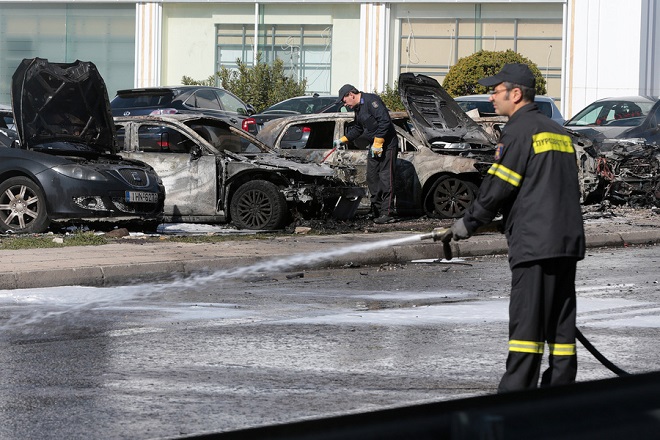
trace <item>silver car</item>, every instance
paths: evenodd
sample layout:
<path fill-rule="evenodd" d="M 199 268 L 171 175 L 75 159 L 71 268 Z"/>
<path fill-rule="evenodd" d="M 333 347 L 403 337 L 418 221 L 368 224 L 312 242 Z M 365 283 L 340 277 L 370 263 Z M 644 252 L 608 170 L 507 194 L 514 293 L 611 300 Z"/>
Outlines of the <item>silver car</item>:
<path fill-rule="evenodd" d="M 399 151 L 396 165 L 395 184 L 395 206 L 398 216 L 413 216 L 426 215 L 438 218 L 460 218 L 476 197 L 478 186 L 494 159 L 494 146 L 497 140 L 473 121 L 457 106 L 434 79 L 421 75 L 403 74 L 400 78 L 399 89 L 408 112 L 390 113 L 399 137 Z M 258 135 L 260 139 L 292 157 L 299 157 L 319 163 L 354 166 L 357 170 L 357 182 L 366 189 L 366 168 L 368 141 L 359 138 L 342 148 L 332 148 L 333 140 L 341 137 L 354 121 L 354 112 L 290 116 L 275 120 L 265 125 Z M 292 148 L 285 148 L 298 133 L 308 134 L 304 143 Z"/>
<path fill-rule="evenodd" d="M 164 183 L 166 194 L 163 220 L 171 222 L 208 223 L 233 223 L 238 229 L 267 230 L 280 229 L 298 217 L 308 218 L 332 216 L 339 219 L 347 219 L 354 216 L 365 191 L 352 183 L 353 169 L 289 160 L 275 153 L 265 144 L 225 119 L 189 114 L 175 114 L 158 116 L 115 117 L 115 123 L 122 156 L 141 160 L 155 168 Z"/>

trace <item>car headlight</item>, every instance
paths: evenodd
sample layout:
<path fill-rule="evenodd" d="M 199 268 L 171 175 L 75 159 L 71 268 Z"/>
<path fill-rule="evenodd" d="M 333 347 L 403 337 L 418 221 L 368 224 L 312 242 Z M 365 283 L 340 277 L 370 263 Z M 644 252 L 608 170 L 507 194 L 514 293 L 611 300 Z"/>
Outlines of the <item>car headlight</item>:
<path fill-rule="evenodd" d="M 66 164 L 53 167 L 53 170 L 68 177 L 80 180 L 103 181 L 107 181 L 107 178 L 101 173 L 90 168 L 75 164 Z"/>

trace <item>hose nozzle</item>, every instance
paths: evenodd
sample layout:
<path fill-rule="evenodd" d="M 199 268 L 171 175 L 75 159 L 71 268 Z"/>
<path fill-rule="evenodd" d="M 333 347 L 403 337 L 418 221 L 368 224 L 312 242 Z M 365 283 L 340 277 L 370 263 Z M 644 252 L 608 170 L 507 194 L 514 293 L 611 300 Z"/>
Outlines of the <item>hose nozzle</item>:
<path fill-rule="evenodd" d="M 421 235 L 420 240 L 432 239 L 435 243 L 440 240 L 443 244 L 443 249 L 444 257 L 447 261 L 453 259 L 453 255 L 450 243 L 451 238 L 451 234 L 447 234 L 450 230 L 450 228 L 435 228 L 429 233 Z"/>
<path fill-rule="evenodd" d="M 431 239 L 434 241 L 439 241 L 449 230 L 449 228 L 435 228 L 429 233 L 421 235 L 420 239 L 423 240 Z"/>

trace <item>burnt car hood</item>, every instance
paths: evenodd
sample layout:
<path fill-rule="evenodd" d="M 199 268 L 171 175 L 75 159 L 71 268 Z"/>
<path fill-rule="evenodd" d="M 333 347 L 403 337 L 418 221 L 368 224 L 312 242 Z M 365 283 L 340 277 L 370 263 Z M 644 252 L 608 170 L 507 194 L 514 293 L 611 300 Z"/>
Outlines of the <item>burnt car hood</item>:
<path fill-rule="evenodd" d="M 337 174 L 333 168 L 326 164 L 317 164 L 309 162 L 296 161 L 292 158 L 284 157 L 275 154 L 263 153 L 254 158 L 253 162 L 257 164 L 296 171 L 304 175 L 322 177 L 336 177 Z"/>
<path fill-rule="evenodd" d="M 489 145 L 496 145 L 496 139 L 488 134 L 473 120 L 469 117 L 435 79 L 424 75 L 412 73 L 404 73 L 399 76 L 398 87 L 402 102 L 417 132 L 417 136 L 430 148 L 434 142 L 465 142 L 474 144 Z"/>
<path fill-rule="evenodd" d="M 43 143 L 56 142 L 67 142 L 84 144 L 98 153 L 116 154 L 115 132 L 109 100 L 105 83 L 95 65 L 90 62 L 76 61 L 72 63 L 52 63 L 45 59 L 36 58 L 23 60 L 12 77 L 11 97 L 17 131 L 20 138 L 22 147 L 32 149 Z"/>

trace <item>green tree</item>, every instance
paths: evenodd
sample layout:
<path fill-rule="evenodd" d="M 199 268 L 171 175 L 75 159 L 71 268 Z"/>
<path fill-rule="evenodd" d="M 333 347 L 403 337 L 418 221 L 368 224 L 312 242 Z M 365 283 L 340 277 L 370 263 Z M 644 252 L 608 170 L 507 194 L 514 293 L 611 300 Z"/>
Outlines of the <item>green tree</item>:
<path fill-rule="evenodd" d="M 546 81 L 535 63 L 515 52 L 511 50 L 501 51 L 487 51 L 483 50 L 469 56 L 459 59 L 457 63 L 451 67 L 443 82 L 443 88 L 453 97 L 476 94 L 482 94 L 487 92 L 487 88 L 477 83 L 477 81 L 484 77 L 493 75 L 499 72 L 504 65 L 508 63 L 523 63 L 529 66 L 536 79 L 536 93 L 540 95 L 546 94 Z"/>
<path fill-rule="evenodd" d="M 275 59 L 272 64 L 263 63 L 261 53 L 257 53 L 256 64 L 251 66 L 237 58 L 237 69 L 230 69 L 222 65 L 220 71 L 205 80 L 197 81 L 185 76 L 182 80 L 183 84 L 216 85 L 216 77 L 221 87 L 233 93 L 245 102 L 250 104 L 259 112 L 276 103 L 292 97 L 304 95 L 308 84 L 306 80 L 298 81 L 285 73 L 284 64 L 281 59 Z"/>
<path fill-rule="evenodd" d="M 382 99 L 388 110 L 393 111 L 405 111 L 405 108 L 402 103 L 398 88 L 398 81 L 393 88 L 387 84 L 384 91 L 380 93 L 373 91 Z"/>

